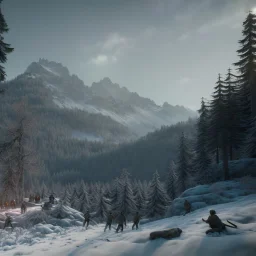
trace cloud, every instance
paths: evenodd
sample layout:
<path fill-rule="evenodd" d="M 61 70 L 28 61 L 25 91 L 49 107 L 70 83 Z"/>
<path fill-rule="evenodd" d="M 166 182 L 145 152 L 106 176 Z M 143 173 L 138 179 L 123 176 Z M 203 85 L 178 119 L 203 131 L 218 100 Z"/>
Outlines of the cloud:
<path fill-rule="evenodd" d="M 189 33 L 185 33 L 181 35 L 178 39 L 179 41 L 183 41 L 187 39 L 188 39 L 189 35 Z"/>
<path fill-rule="evenodd" d="M 124 46 L 128 44 L 128 39 L 122 36 L 117 33 L 112 33 L 111 35 L 110 33 L 103 43 L 102 48 L 104 50 L 111 51 Z"/>
<path fill-rule="evenodd" d="M 182 77 L 184 78 L 180 78 L 177 82 L 179 83 L 177 84 L 183 85 L 188 84 L 191 80 L 191 79 L 187 77 Z"/>
<path fill-rule="evenodd" d="M 124 54 L 125 50 L 132 47 L 132 40 L 117 33 L 110 33 L 102 42 L 98 42 L 96 45 L 95 51 L 96 53 L 96 57 L 93 57 L 90 61 L 91 64 L 100 65 L 104 65 L 117 62 L 121 55 Z"/>
<path fill-rule="evenodd" d="M 98 65 L 104 65 L 108 63 L 109 61 L 109 60 L 108 56 L 104 55 L 99 55 L 94 58 L 92 58 L 90 62 L 93 64 Z"/>

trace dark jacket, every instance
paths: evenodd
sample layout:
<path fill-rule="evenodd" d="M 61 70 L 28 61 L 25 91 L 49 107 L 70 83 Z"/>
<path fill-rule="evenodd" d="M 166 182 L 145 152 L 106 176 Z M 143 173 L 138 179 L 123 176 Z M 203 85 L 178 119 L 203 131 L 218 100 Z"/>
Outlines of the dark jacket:
<path fill-rule="evenodd" d="M 134 217 L 133 222 L 135 223 L 139 223 L 139 222 L 141 218 L 142 217 L 138 214 L 137 213 Z"/>
<path fill-rule="evenodd" d="M 107 224 L 112 224 L 113 216 L 112 214 L 108 214 L 107 219 Z"/>
<path fill-rule="evenodd" d="M 125 224 L 126 226 L 126 216 L 125 218 L 124 214 L 120 214 L 118 218 L 118 224 L 122 224 L 121 225 Z"/>
<path fill-rule="evenodd" d="M 216 214 L 212 215 L 210 215 L 206 221 L 206 223 L 208 223 L 211 228 L 223 228 L 224 224 L 222 222 Z"/>
<path fill-rule="evenodd" d="M 89 212 L 86 212 L 84 215 L 84 219 L 87 220 L 91 219 L 89 218 L 91 217 Z"/>

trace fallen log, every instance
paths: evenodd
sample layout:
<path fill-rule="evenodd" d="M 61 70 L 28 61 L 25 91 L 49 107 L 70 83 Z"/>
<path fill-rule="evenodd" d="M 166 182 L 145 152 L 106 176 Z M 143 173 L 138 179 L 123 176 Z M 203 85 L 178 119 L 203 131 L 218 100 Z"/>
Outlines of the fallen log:
<path fill-rule="evenodd" d="M 182 232 L 182 230 L 178 228 L 174 228 L 172 229 L 160 231 L 157 231 L 150 233 L 150 240 L 153 240 L 159 238 L 170 239 L 175 238 L 180 236 Z"/>

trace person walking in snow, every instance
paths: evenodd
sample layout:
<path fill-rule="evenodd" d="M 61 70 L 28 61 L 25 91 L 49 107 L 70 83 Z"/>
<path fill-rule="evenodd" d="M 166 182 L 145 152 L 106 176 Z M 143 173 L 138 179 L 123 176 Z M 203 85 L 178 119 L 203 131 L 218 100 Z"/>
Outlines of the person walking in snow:
<path fill-rule="evenodd" d="M 104 231 L 105 232 L 108 227 L 110 231 L 111 229 L 112 222 L 113 220 L 113 216 L 111 211 L 110 211 L 107 217 L 106 225 Z"/>
<path fill-rule="evenodd" d="M 135 217 L 134 215 L 132 230 L 133 230 L 136 225 L 136 231 L 138 229 L 138 225 L 141 218 L 141 215 L 140 217 L 139 212 L 136 212 Z"/>
<path fill-rule="evenodd" d="M 5 224 L 4 225 L 4 229 L 10 226 L 11 226 L 13 230 L 12 220 L 10 216 L 6 214 Z"/>
<path fill-rule="evenodd" d="M 27 207 L 24 201 L 23 201 L 21 205 L 21 214 L 22 214 L 26 213 Z"/>
<path fill-rule="evenodd" d="M 121 232 L 123 232 L 124 224 L 126 227 L 126 218 L 123 212 L 121 212 L 118 218 L 118 226 L 116 230 L 116 232 L 117 234 L 120 229 L 121 229 Z"/>
<path fill-rule="evenodd" d="M 212 229 L 210 229 L 206 231 L 206 234 L 217 232 L 221 232 L 225 230 L 226 229 L 225 224 L 223 224 L 219 217 L 216 215 L 216 211 L 214 210 L 210 210 L 210 215 L 207 220 L 201 219 L 206 223 L 208 223 L 211 228 Z"/>
<path fill-rule="evenodd" d="M 186 216 L 186 214 L 191 212 L 191 205 L 189 201 L 187 200 L 185 200 L 184 204 L 185 214 Z"/>
<path fill-rule="evenodd" d="M 87 224 L 86 226 L 86 230 L 87 229 L 89 225 L 91 215 L 90 217 L 90 214 L 88 209 L 84 215 L 84 219 L 83 226 L 84 228 L 86 223 Z"/>
<path fill-rule="evenodd" d="M 54 204 L 54 199 L 55 199 L 53 195 L 51 194 L 49 198 L 49 202 L 52 204 Z"/>

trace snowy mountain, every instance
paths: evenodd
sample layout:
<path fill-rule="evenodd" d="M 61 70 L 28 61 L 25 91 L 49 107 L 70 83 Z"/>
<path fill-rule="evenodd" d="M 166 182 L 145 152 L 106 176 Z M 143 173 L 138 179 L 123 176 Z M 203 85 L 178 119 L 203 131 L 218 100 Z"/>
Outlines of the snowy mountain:
<path fill-rule="evenodd" d="M 25 73 L 29 79 L 41 79 L 45 85 L 51 92 L 53 102 L 60 108 L 73 109 L 79 109 L 91 113 L 108 116 L 115 121 L 129 128 L 131 132 L 141 136 L 153 131 L 164 125 L 169 125 L 174 124 L 180 121 L 184 121 L 191 117 L 195 117 L 197 113 L 181 106 L 172 106 L 165 102 L 162 107 L 157 105 L 151 100 L 141 97 L 136 93 L 131 92 L 126 88 L 112 82 L 109 78 L 105 78 L 89 87 L 84 84 L 76 75 L 70 75 L 68 69 L 61 64 L 43 59 L 41 59 L 37 62 L 33 62 L 27 69 Z"/>

